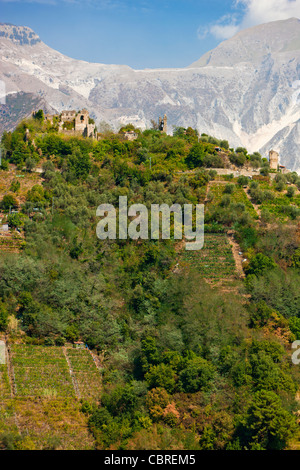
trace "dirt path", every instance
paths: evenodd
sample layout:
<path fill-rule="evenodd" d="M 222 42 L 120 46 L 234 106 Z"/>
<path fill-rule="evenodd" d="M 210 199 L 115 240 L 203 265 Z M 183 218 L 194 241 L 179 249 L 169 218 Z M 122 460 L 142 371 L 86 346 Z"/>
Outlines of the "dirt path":
<path fill-rule="evenodd" d="M 239 254 L 241 253 L 241 249 L 239 245 L 236 241 L 234 237 L 235 233 L 234 231 L 228 231 L 227 234 L 228 240 L 232 248 L 232 251 L 236 266 L 236 268 L 238 275 L 241 279 L 245 279 L 245 274 L 243 268 L 243 256 Z"/>
<path fill-rule="evenodd" d="M 255 210 L 259 218 L 259 221 L 257 222 L 260 222 L 261 215 L 261 211 L 259 206 L 253 203 L 250 196 L 248 192 L 248 188 L 243 188 L 244 191 L 248 199 L 251 203 Z"/>
<path fill-rule="evenodd" d="M 73 385 L 75 393 L 77 398 L 80 399 L 81 397 L 79 390 L 79 389 L 76 378 L 73 371 L 70 360 L 67 353 L 67 349 L 66 347 L 62 347 L 63 351 L 65 357 L 68 364 L 69 370 Z"/>
<path fill-rule="evenodd" d="M 204 203 L 205 202 L 206 204 L 208 201 L 207 197 L 209 192 L 212 185 L 219 184 L 224 184 L 224 185 L 228 183 L 227 181 L 221 180 L 212 180 L 208 182 L 207 187 L 205 199 Z"/>
<path fill-rule="evenodd" d="M 89 349 L 88 350 L 89 352 L 92 357 L 97 369 L 100 371 L 102 367 L 102 366 L 100 358 Z"/>
<path fill-rule="evenodd" d="M 11 398 L 15 398 L 17 391 L 15 377 L 14 370 L 11 358 L 11 353 L 7 337 L 5 337 L 4 343 L 5 341 L 6 357 L 7 369 L 9 378 Z M 21 429 L 18 417 L 16 412 L 14 412 L 14 421 L 19 434 L 21 434 Z"/>
<path fill-rule="evenodd" d="M 6 351 L 6 357 L 8 374 L 10 383 L 11 392 L 11 396 L 13 399 L 16 395 L 17 391 L 16 387 L 15 376 L 13 366 L 11 359 L 11 353 L 9 345 L 6 337 L 5 341 Z"/>

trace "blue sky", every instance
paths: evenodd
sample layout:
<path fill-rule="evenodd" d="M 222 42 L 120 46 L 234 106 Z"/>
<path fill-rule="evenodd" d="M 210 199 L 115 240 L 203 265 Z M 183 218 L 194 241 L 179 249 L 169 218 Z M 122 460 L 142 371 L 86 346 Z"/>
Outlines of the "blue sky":
<path fill-rule="evenodd" d="M 300 17 L 300 0 L 159 0 L 13 0 L 0 0 L 0 22 L 7 22 L 31 27 L 45 43 L 68 56 L 93 62 L 124 64 L 138 68 L 185 67 L 197 60 L 206 52 L 215 47 L 223 40 L 230 37 L 242 29 L 258 24 L 291 17 Z"/>

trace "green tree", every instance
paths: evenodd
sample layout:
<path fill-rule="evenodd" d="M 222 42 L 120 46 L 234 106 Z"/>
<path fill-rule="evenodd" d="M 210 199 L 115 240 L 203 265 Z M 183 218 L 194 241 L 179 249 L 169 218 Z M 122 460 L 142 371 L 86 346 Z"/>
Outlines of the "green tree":
<path fill-rule="evenodd" d="M 229 150 L 229 144 L 227 140 L 220 140 L 220 144 L 219 144 L 221 148 L 226 149 L 224 150 Z"/>
<path fill-rule="evenodd" d="M 29 147 L 23 142 L 19 142 L 16 147 L 12 154 L 11 159 L 10 157 L 11 162 L 17 165 L 22 165 L 27 159 L 27 158 L 31 157 L 31 152 Z"/>
<path fill-rule="evenodd" d="M 7 221 L 10 228 L 14 229 L 22 227 L 24 223 L 23 221 L 23 217 L 19 214 L 12 214 L 8 216 Z"/>
<path fill-rule="evenodd" d="M 248 186 L 249 180 L 246 176 L 241 175 L 241 176 L 238 177 L 237 182 L 240 186 Z"/>
<path fill-rule="evenodd" d="M 300 269 L 300 248 L 298 248 L 293 255 L 291 261 L 291 265 L 292 267 Z"/>
<path fill-rule="evenodd" d="M 7 310 L 4 304 L 0 301 L 0 331 L 5 331 L 8 325 L 8 319 L 9 315 Z"/>
<path fill-rule="evenodd" d="M 162 419 L 165 410 L 170 403 L 170 396 L 164 388 L 152 388 L 148 393 L 146 399 L 146 404 L 149 410 L 152 419 L 155 421 Z"/>
<path fill-rule="evenodd" d="M 2 200 L 0 203 L 0 208 L 5 211 L 9 211 L 10 208 L 15 209 L 19 206 L 18 205 L 17 201 L 14 197 L 14 196 L 7 194 L 9 195 L 4 195 Z"/>
<path fill-rule="evenodd" d="M 242 153 L 245 155 L 247 155 L 247 149 L 242 147 L 237 147 L 239 148 L 236 148 L 235 152 L 239 154 Z"/>
<path fill-rule="evenodd" d="M 35 114 L 34 112 L 34 119 L 38 120 L 42 122 L 44 121 L 44 111 L 42 109 L 38 110 Z"/>
<path fill-rule="evenodd" d="M 270 168 L 268 163 L 264 163 L 262 167 L 261 166 L 260 174 L 263 176 L 268 176 L 270 172 Z"/>
<path fill-rule="evenodd" d="M 287 190 L 287 197 L 292 198 L 294 197 L 296 190 L 297 189 L 293 186 L 289 186 Z"/>
<path fill-rule="evenodd" d="M 39 203 L 44 202 L 45 198 L 45 193 L 43 187 L 40 185 L 34 185 L 27 193 L 26 197 L 26 201 L 28 201 L 34 203 Z"/>
<path fill-rule="evenodd" d="M 91 168 L 91 163 L 88 154 L 84 153 L 81 152 L 80 148 L 77 148 L 73 150 L 72 154 L 73 155 L 69 157 L 69 163 L 70 169 L 72 169 L 73 170 L 75 174 L 77 179 L 81 179 L 85 180 L 87 177 Z"/>
<path fill-rule="evenodd" d="M 141 359 L 142 367 L 144 372 L 148 371 L 151 365 L 155 365 L 159 363 L 160 361 L 160 355 L 157 347 L 155 338 L 148 336 L 142 340 L 142 354 Z"/>
<path fill-rule="evenodd" d="M 4 171 L 8 171 L 9 167 L 8 161 L 3 159 L 2 158 L 1 166 L 0 164 L 0 169 Z"/>
<path fill-rule="evenodd" d="M 194 393 L 201 390 L 209 388 L 210 383 L 213 378 L 215 374 L 215 369 L 213 365 L 201 357 L 197 357 L 187 362 L 186 367 L 180 372 L 178 385 L 180 390 L 189 393 Z"/>
<path fill-rule="evenodd" d="M 203 166 L 204 156 L 205 158 L 206 153 L 203 146 L 199 143 L 195 143 L 197 144 L 194 144 L 186 158 L 186 162 L 189 167 L 193 169 L 194 168 Z"/>
<path fill-rule="evenodd" d="M 169 393 L 173 393 L 175 388 L 175 372 L 171 366 L 162 363 L 156 366 L 151 366 L 149 372 L 146 372 L 145 379 L 148 383 L 150 388 L 163 388 Z"/>
<path fill-rule="evenodd" d="M 10 191 L 15 192 L 19 191 L 21 184 L 20 186 L 20 181 L 19 181 L 16 179 L 14 179 L 11 184 L 10 187 Z"/>
<path fill-rule="evenodd" d="M 296 317 L 291 317 L 289 320 L 289 327 L 291 331 L 295 336 L 297 340 L 300 340 L 300 318 Z"/>
<path fill-rule="evenodd" d="M 235 185 L 233 184 L 226 184 L 224 190 L 224 194 L 233 194 L 233 193 L 235 189 Z"/>
<path fill-rule="evenodd" d="M 36 161 L 33 158 L 29 157 L 26 160 L 25 165 L 26 163 L 26 169 L 29 173 L 30 172 L 34 169 L 36 165 Z"/>
<path fill-rule="evenodd" d="M 111 393 L 107 394 L 103 394 L 101 400 L 102 406 L 106 407 L 109 412 L 114 416 L 118 416 L 123 413 L 131 413 L 136 409 L 138 399 L 134 389 L 130 384 L 123 386 L 117 386 L 115 390 Z"/>
<path fill-rule="evenodd" d="M 288 442 L 294 435 L 297 429 L 296 425 L 295 418 L 284 409 L 278 396 L 272 391 L 261 390 L 256 392 L 251 402 L 241 428 L 240 432 L 245 447 L 251 449 L 259 448 L 267 450 L 281 450 L 285 448 Z"/>
<path fill-rule="evenodd" d="M 287 270 L 287 272 L 277 269 L 272 269 L 270 270 L 264 270 L 263 274 L 258 277 L 254 276 L 248 276 L 251 280 L 249 287 L 253 301 L 257 303 L 263 300 L 267 304 L 286 318 L 299 315 L 300 295 L 299 289 L 300 275 L 297 270 Z"/>
<path fill-rule="evenodd" d="M 265 272 L 264 271 L 273 269 L 277 266 L 274 260 L 267 256 L 261 253 L 259 253 L 253 257 L 250 261 L 249 265 L 246 270 L 246 274 L 249 275 L 254 274 L 252 275 L 258 276 Z"/>
<path fill-rule="evenodd" d="M 244 165 L 246 161 L 246 157 L 244 153 L 231 153 L 229 157 L 230 162 L 235 165 L 240 167 L 244 166 Z"/>
<path fill-rule="evenodd" d="M 106 449 L 118 440 L 120 446 L 120 441 L 126 440 L 132 434 L 132 430 L 128 419 L 120 417 L 116 418 L 111 415 L 106 408 L 98 408 L 91 416 L 88 423 L 90 429 L 93 433 L 96 439 L 97 445 L 102 449 Z"/>
<path fill-rule="evenodd" d="M 186 132 L 186 129 L 183 127 L 175 127 L 173 131 L 173 136 L 176 137 L 184 137 Z"/>
<path fill-rule="evenodd" d="M 251 307 L 250 320 L 250 326 L 253 327 L 261 327 L 265 325 L 267 323 L 271 316 L 273 311 L 263 300 L 256 305 L 251 304 L 250 309 Z"/>

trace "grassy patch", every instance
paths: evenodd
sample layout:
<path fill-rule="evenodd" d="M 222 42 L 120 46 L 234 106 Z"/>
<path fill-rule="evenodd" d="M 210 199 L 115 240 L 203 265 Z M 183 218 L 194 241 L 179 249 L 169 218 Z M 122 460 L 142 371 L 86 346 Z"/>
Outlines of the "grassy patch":
<path fill-rule="evenodd" d="M 230 194 L 230 198 L 232 203 L 240 203 L 244 204 L 246 210 L 253 218 L 257 219 L 258 216 L 252 204 L 245 193 L 242 187 L 236 184 L 234 187 L 234 190 L 232 194 Z M 212 205 L 216 205 L 220 203 L 225 193 L 224 192 L 226 184 L 212 184 L 210 187 L 210 192 L 213 196 Z M 232 184 L 234 183 L 229 183 Z"/>
<path fill-rule="evenodd" d="M 96 366 L 92 357 L 89 351 L 85 350 L 67 349 L 67 353 L 78 387 L 81 398 L 98 400 L 100 395 L 101 389 L 101 380 L 100 373 Z"/>
<path fill-rule="evenodd" d="M 12 350 L 12 360 L 14 371 L 17 396 L 24 397 L 35 397 L 37 396 L 50 398 L 55 397 L 74 397 L 75 395 L 71 377 L 67 362 L 64 356 L 62 348 L 58 347 L 44 347 L 28 345 L 13 345 Z"/>
<path fill-rule="evenodd" d="M 203 249 L 198 251 L 187 251 L 182 254 L 182 264 L 194 269 L 201 274 L 202 277 L 214 284 L 222 281 L 226 283 L 229 283 L 237 279 L 235 263 L 230 245 L 225 234 L 206 234 Z"/>

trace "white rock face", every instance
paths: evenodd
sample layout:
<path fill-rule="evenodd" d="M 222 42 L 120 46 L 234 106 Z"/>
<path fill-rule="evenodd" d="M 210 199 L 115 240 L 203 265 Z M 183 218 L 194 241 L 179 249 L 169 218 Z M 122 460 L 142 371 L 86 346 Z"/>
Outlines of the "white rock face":
<path fill-rule="evenodd" d="M 293 18 L 285 21 L 278 21 L 254 27 L 239 33 L 233 38 L 222 43 L 188 68 L 178 69 L 134 70 L 127 66 L 96 64 L 70 59 L 42 43 L 36 34 L 28 28 L 0 25 L 0 79 L 5 81 L 7 93 L 22 91 L 36 93 L 58 111 L 65 109 L 79 109 L 85 107 L 90 110 L 97 122 L 104 120 L 115 126 L 130 122 L 142 128 L 149 126 L 151 121 L 167 113 L 169 131 L 172 132 L 172 126 L 191 126 L 211 135 L 228 140 L 233 147 L 244 146 L 251 152 L 260 151 L 265 157 L 271 148 L 280 152 L 280 162 L 292 170 L 300 171 L 300 20 Z"/>

